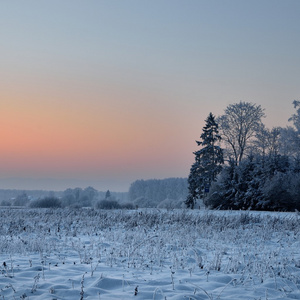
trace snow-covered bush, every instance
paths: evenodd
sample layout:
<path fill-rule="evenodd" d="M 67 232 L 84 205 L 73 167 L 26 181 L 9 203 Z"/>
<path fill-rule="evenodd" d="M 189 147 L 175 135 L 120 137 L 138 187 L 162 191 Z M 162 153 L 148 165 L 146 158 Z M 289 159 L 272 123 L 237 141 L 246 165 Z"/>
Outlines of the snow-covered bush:
<path fill-rule="evenodd" d="M 45 198 L 34 200 L 30 202 L 29 206 L 32 208 L 58 208 L 62 206 L 61 200 L 55 197 L 45 197 Z"/>
<path fill-rule="evenodd" d="M 11 204 L 11 201 L 6 200 L 2 200 L 0 204 L 0 206 L 11 206 L 12 202 Z"/>
<path fill-rule="evenodd" d="M 25 192 L 17 196 L 13 202 L 13 205 L 16 206 L 27 206 L 28 202 L 29 204 L 29 198 L 28 196 Z"/>
<path fill-rule="evenodd" d="M 300 185 L 299 181 L 300 179 L 300 175 L 292 172 L 284 173 L 278 172 L 271 179 L 266 182 L 263 188 L 263 192 L 265 200 L 265 206 L 270 209 L 284 211 L 294 211 L 295 209 L 300 210 Z"/>
<path fill-rule="evenodd" d="M 137 198 L 133 201 L 133 202 L 136 207 L 143 208 L 153 208 L 157 206 L 157 203 L 152 201 L 149 199 L 145 197 L 139 197 Z"/>
<path fill-rule="evenodd" d="M 95 206 L 96 209 L 120 209 L 121 207 L 121 205 L 115 200 L 111 200 L 103 199 L 105 200 L 98 201 Z"/>
<path fill-rule="evenodd" d="M 135 208 L 134 204 L 133 204 L 129 202 L 125 203 L 120 204 L 121 208 L 124 209 L 129 209 L 130 210 L 135 209 Z"/>
<path fill-rule="evenodd" d="M 184 208 L 185 206 L 184 201 L 181 199 L 176 200 L 167 198 L 167 199 L 164 200 L 160 202 L 157 206 L 157 208 L 173 209 L 178 208 Z"/>

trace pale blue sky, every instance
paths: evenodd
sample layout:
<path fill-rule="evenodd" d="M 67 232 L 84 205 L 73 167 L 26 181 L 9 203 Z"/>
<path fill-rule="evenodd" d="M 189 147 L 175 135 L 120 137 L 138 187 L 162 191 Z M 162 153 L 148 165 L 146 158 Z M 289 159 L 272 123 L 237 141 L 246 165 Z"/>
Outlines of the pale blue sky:
<path fill-rule="evenodd" d="M 0 178 L 12 177 L 57 178 L 61 183 L 65 179 L 74 178 L 78 182 L 90 182 L 98 189 L 127 190 L 132 180 L 144 178 L 186 177 L 193 159 L 192 152 L 197 149 L 195 140 L 199 138 L 206 117 L 211 111 L 216 115 L 221 114 L 227 105 L 241 100 L 259 104 L 264 108 L 267 116 L 265 123 L 269 126 L 285 126 L 289 117 L 293 112 L 292 101 L 300 96 L 300 0 L 246 1 L 241 0 L 205 1 L 166 1 L 124 0 L 90 1 L 42 0 L 30 1 L 2 0 L 0 4 L 0 103 L 1 117 L 6 116 L 7 120 L 15 119 L 18 124 L 6 149 L 2 150 Z M 58 145 L 64 136 L 71 141 L 49 153 L 46 148 L 40 148 L 41 158 L 31 149 L 29 143 L 38 143 L 44 138 Z M 2 121 L 2 128 L 7 132 L 3 140 L 9 135 L 11 121 Z M 70 159 L 64 155 L 74 148 L 80 148 Z M 59 137 L 56 129 L 51 128 L 52 122 L 64 130 Z M 32 128 L 40 127 L 42 120 L 49 123 L 36 132 Z M 81 148 L 78 141 L 83 138 L 87 146 L 85 150 Z M 43 168 L 38 168 L 44 161 L 49 162 Z M 25 138 L 18 143 L 19 135 Z M 102 160 L 96 157 L 97 150 Z M 140 155 L 145 152 L 144 161 Z M 116 140 L 121 140 L 120 147 Z"/>

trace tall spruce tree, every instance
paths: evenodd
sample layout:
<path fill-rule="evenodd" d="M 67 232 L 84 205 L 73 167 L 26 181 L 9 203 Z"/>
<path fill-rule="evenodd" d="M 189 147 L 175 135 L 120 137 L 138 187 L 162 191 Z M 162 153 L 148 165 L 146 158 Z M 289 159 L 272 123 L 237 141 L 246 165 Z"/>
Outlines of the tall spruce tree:
<path fill-rule="evenodd" d="M 195 157 L 195 161 L 191 167 L 190 172 L 188 179 L 188 195 L 185 203 L 188 207 L 193 209 L 195 205 L 197 199 L 203 197 L 204 193 L 210 186 L 213 181 L 215 181 L 217 176 L 220 172 L 222 168 L 222 164 L 224 163 L 223 155 L 223 151 L 218 144 L 220 142 L 221 138 L 218 131 L 218 124 L 216 123 L 214 115 L 210 113 L 206 120 L 206 124 L 202 130 L 203 132 L 200 137 L 202 141 L 196 141 L 197 145 L 203 147 L 194 153 Z"/>

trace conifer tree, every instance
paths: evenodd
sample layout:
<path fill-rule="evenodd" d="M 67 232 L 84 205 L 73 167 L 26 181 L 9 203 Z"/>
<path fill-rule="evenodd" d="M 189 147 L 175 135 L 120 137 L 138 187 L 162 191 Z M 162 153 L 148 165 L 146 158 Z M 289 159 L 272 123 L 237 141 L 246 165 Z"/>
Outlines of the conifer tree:
<path fill-rule="evenodd" d="M 218 144 L 220 142 L 221 138 L 218 131 L 218 124 L 216 123 L 214 115 L 210 113 L 206 120 L 206 124 L 202 130 L 203 132 L 200 137 L 202 141 L 196 141 L 197 145 L 202 147 L 199 151 L 194 152 L 195 158 L 195 163 L 191 166 L 190 173 L 188 179 L 188 195 L 185 204 L 189 207 L 193 209 L 195 205 L 197 199 L 202 197 L 204 194 L 204 192 L 208 190 L 212 182 L 215 181 L 217 176 L 220 172 L 222 168 L 222 164 L 224 163 L 223 155 L 223 151 Z"/>
<path fill-rule="evenodd" d="M 110 191 L 108 189 L 105 196 L 106 201 L 108 199 L 110 199 L 111 195 Z"/>

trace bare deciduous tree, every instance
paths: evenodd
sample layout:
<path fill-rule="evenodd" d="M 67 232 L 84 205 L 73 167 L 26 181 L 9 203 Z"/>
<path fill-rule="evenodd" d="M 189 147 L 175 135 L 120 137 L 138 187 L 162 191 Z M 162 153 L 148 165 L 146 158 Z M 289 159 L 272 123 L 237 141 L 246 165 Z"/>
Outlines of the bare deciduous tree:
<path fill-rule="evenodd" d="M 221 116 L 217 120 L 219 124 L 221 134 L 224 141 L 229 145 L 230 151 L 230 156 L 232 156 L 237 166 L 242 159 L 249 145 L 249 141 L 254 137 L 258 129 L 262 125 L 261 119 L 265 116 L 264 111 L 260 105 L 253 104 L 248 102 L 242 102 L 234 104 L 229 105 L 225 110 L 225 114 Z"/>
<path fill-rule="evenodd" d="M 281 128 L 279 127 L 273 127 L 271 130 L 267 128 L 264 125 L 260 127 L 255 135 L 256 139 L 253 144 L 253 148 L 255 148 L 255 153 L 258 153 L 263 156 L 267 155 L 275 157 L 278 153 L 279 155 L 280 142 L 280 138 Z"/>

